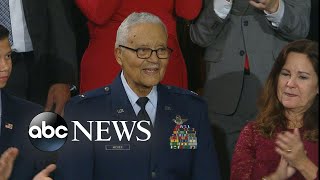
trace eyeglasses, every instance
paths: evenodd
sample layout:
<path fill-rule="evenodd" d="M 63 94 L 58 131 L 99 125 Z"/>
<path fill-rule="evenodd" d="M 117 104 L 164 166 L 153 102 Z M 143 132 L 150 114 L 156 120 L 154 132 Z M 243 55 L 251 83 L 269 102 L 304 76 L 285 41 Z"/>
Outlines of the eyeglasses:
<path fill-rule="evenodd" d="M 173 50 L 170 48 L 161 48 L 154 50 L 150 48 L 139 48 L 135 49 L 131 48 L 121 45 L 118 46 L 121 47 L 137 52 L 136 53 L 137 57 L 141 59 L 146 59 L 150 58 L 153 52 L 155 51 L 158 58 L 161 59 L 168 59 L 170 56 Z"/>

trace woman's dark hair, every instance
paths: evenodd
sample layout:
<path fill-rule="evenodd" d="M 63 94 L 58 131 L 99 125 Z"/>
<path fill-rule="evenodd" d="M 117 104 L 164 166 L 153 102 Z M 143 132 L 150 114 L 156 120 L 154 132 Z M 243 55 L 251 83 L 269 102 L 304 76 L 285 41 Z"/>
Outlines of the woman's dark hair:
<path fill-rule="evenodd" d="M 285 64 L 289 53 L 294 52 L 305 54 L 308 58 L 312 65 L 316 73 L 319 81 L 319 70 L 318 66 L 319 62 L 318 53 L 318 43 L 310 40 L 303 39 L 292 42 L 283 48 L 276 60 L 265 84 L 264 88 L 260 97 L 258 103 L 259 112 L 257 116 L 257 128 L 263 136 L 271 138 L 275 132 L 278 128 L 282 130 L 286 130 L 288 125 L 288 121 L 285 115 L 285 110 L 283 106 L 278 99 L 277 94 L 277 88 L 278 80 L 280 72 Z M 304 114 L 303 121 L 303 127 L 304 131 L 303 138 L 307 140 L 314 141 L 318 141 L 319 132 L 318 127 L 318 111 L 319 95 L 317 94 L 314 100 L 312 105 L 308 108 Z"/>

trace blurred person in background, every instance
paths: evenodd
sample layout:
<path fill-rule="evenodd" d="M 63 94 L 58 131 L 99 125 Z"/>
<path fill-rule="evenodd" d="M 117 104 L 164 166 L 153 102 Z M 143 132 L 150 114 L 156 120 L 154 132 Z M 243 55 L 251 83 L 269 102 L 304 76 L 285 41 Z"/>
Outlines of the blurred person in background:
<path fill-rule="evenodd" d="M 248 121 L 254 119 L 257 113 L 256 100 L 261 89 L 266 79 L 277 56 L 284 45 L 293 40 L 305 38 L 309 32 L 310 12 L 311 5 L 310 0 L 204 0 L 204 8 L 195 22 L 190 27 L 190 32 L 191 40 L 198 45 L 206 48 L 205 53 L 203 58 L 206 64 L 206 80 L 204 88 L 204 97 L 207 101 L 209 110 L 209 118 L 214 129 L 214 135 L 217 149 L 221 163 L 223 179 L 229 179 L 230 169 L 230 163 L 234 147 L 241 130 Z"/>
<path fill-rule="evenodd" d="M 14 67 L 9 80 L 5 88 L 13 94 L 17 96 L 45 106 L 45 111 L 53 111 L 61 115 L 65 104 L 69 99 L 71 95 L 70 89 L 74 90 L 77 83 L 77 65 L 75 39 L 70 22 L 68 21 L 65 9 L 61 0 L 43 0 L 39 1 L 31 0 L 0 0 L 0 24 L 7 28 L 10 32 L 9 39 L 11 45 L 13 58 L 12 62 Z"/>

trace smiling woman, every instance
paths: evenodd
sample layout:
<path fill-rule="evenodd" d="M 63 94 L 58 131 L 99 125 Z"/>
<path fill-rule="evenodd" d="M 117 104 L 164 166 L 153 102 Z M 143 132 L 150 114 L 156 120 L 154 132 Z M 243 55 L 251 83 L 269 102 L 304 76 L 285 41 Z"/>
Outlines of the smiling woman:
<path fill-rule="evenodd" d="M 319 61 L 318 56 L 318 43 L 308 40 L 300 40 L 288 44 L 281 52 L 273 66 L 259 100 L 259 112 L 256 120 L 245 126 L 241 133 L 236 146 L 233 157 L 231 170 L 232 172 L 231 179 L 263 179 L 313 179 L 317 178 L 318 164 L 318 138 L 319 134 L 318 123 L 319 74 L 318 65 Z"/>
<path fill-rule="evenodd" d="M 297 52 L 290 52 L 287 57 L 286 62 L 281 71 L 279 75 L 278 81 L 278 85 L 277 94 L 279 100 L 284 107 L 285 108 L 286 116 L 295 115 L 294 114 L 302 116 L 307 109 L 311 106 L 315 97 L 319 93 L 318 84 L 318 78 L 317 73 L 311 62 L 306 54 L 301 53 Z M 295 127 L 290 126 L 294 129 Z M 292 117 L 294 120 L 294 116 Z"/>

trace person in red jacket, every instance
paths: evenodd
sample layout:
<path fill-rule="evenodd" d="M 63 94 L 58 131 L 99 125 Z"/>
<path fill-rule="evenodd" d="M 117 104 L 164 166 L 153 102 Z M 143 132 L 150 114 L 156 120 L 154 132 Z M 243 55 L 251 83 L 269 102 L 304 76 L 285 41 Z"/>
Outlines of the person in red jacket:
<path fill-rule="evenodd" d="M 165 76 L 162 83 L 177 86 L 183 88 L 187 88 L 187 73 L 185 63 L 179 45 L 176 32 L 176 16 L 191 20 L 197 17 L 202 7 L 202 0 L 169 0 L 165 1 L 161 0 L 155 0 L 151 1 L 145 0 L 90 0 L 76 0 L 76 4 L 88 19 L 88 24 L 90 40 L 89 44 L 82 58 L 80 69 L 80 91 L 81 93 L 112 83 L 113 80 L 117 75 L 120 69 L 114 57 L 114 51 L 116 32 L 120 24 L 127 16 L 133 12 L 143 12 L 141 11 L 152 13 L 160 17 L 167 27 L 169 36 L 168 41 L 168 47 L 171 47 L 173 50 Z"/>

